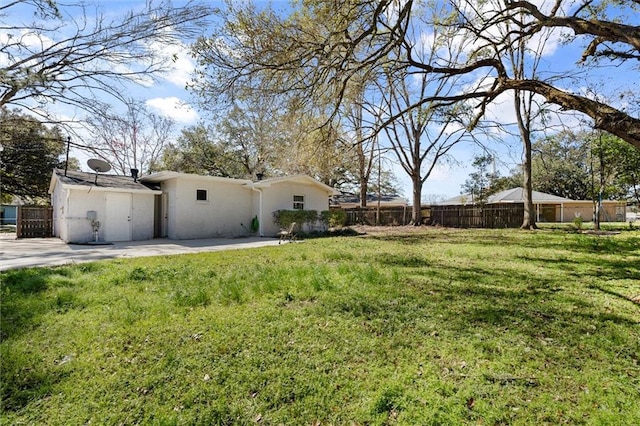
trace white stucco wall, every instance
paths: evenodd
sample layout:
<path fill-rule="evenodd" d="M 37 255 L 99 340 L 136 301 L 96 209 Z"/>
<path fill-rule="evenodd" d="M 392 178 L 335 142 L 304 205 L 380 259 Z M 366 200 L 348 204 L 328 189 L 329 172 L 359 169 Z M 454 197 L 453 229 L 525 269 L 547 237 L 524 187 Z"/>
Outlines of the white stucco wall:
<path fill-rule="evenodd" d="M 240 236 L 249 234 L 251 218 L 252 218 L 252 190 L 234 181 L 227 182 L 194 176 L 193 178 L 184 178 L 170 179 L 162 183 L 162 190 L 168 194 L 168 237 L 172 239 L 187 239 Z M 208 201 L 196 201 L 196 193 L 199 189 L 207 191 Z"/>
<path fill-rule="evenodd" d="M 87 211 L 96 211 L 97 219 L 101 224 L 98 234 L 99 240 L 105 240 L 104 227 L 106 218 L 105 197 L 107 192 L 85 188 L 69 188 L 65 189 L 57 183 L 52 194 L 54 229 L 54 235 L 58 237 L 65 242 L 77 242 L 82 243 L 94 240 L 91 222 L 87 217 Z M 133 193 L 132 198 L 132 211 L 131 215 L 132 229 L 132 240 L 145 240 L 153 238 L 154 224 L 154 194 Z"/>
<path fill-rule="evenodd" d="M 276 236 L 280 229 L 278 225 L 273 220 L 273 212 L 280 210 L 293 210 L 293 195 L 304 195 L 304 210 L 315 210 L 318 212 L 329 209 L 329 194 L 317 185 L 289 182 L 281 182 L 262 189 L 263 193 L 263 214 L 265 218 L 263 225 L 263 231 L 265 236 Z"/>
<path fill-rule="evenodd" d="M 66 204 L 66 212 L 64 216 L 64 220 L 67 228 L 67 237 L 62 241 L 69 242 L 87 242 L 93 240 L 93 233 L 91 223 L 87 218 L 87 211 L 96 211 L 97 215 L 97 220 L 103 224 L 105 219 L 105 207 L 104 193 L 99 191 L 83 189 L 66 189 L 69 193 Z M 104 226 L 101 226 L 98 234 L 100 240 L 104 240 Z"/>

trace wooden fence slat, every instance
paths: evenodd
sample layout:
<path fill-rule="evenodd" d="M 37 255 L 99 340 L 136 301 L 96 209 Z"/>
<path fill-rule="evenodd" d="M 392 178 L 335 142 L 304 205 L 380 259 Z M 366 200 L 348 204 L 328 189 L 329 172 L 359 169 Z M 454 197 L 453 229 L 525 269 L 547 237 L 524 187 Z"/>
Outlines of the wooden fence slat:
<path fill-rule="evenodd" d="M 376 226 L 374 225 L 391 226 L 401 226 L 408 225 L 411 221 L 412 212 L 411 207 L 389 208 L 381 208 L 379 215 L 376 207 L 369 207 L 365 208 L 359 208 L 345 209 L 346 217 L 346 226 L 362 224 Z"/>
<path fill-rule="evenodd" d="M 17 234 L 17 238 L 46 238 L 52 236 L 53 226 L 53 211 L 52 207 L 32 207 L 18 206 L 16 230 Z"/>
<path fill-rule="evenodd" d="M 524 212 L 524 207 L 523 203 L 514 203 L 512 204 L 503 204 L 479 206 L 475 205 L 451 205 L 447 206 L 439 205 L 431 207 L 431 219 L 430 224 L 452 227 L 467 228 L 518 228 L 522 223 Z"/>

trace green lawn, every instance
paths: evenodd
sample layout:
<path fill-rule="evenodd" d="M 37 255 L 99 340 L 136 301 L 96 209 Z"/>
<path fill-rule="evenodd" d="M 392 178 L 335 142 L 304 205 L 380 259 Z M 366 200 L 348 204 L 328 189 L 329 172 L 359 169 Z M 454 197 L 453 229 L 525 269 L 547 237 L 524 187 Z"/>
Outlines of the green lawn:
<path fill-rule="evenodd" d="M 626 231 L 616 235 L 586 235 L 563 231 L 473 230 L 427 229 L 406 235 L 327 238 L 252 250 L 108 261 L 71 266 L 10 271 L 2 274 L 2 424 L 293 424 L 298 425 L 337 424 L 445 424 L 640 424 L 640 231 Z"/>

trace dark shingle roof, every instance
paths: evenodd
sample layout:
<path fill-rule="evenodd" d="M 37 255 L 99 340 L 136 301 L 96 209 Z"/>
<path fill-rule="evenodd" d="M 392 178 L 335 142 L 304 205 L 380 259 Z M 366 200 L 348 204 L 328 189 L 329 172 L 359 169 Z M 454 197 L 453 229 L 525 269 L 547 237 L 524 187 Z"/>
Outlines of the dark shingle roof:
<path fill-rule="evenodd" d="M 336 205 L 345 204 L 352 204 L 350 203 L 359 204 L 360 202 L 360 197 L 357 195 L 348 193 L 344 193 L 333 197 L 332 203 Z M 380 200 L 381 204 L 389 204 L 406 205 L 407 203 L 406 199 L 398 195 L 381 195 Z M 377 203 L 379 197 L 375 194 L 367 194 L 367 206 L 373 203 Z"/>
<path fill-rule="evenodd" d="M 518 187 L 502 191 L 489 196 L 487 200 L 487 204 L 524 202 L 524 191 L 522 187 Z M 532 191 L 532 201 L 537 204 L 548 203 L 550 204 L 570 202 L 574 200 L 536 191 Z M 465 194 L 454 197 L 438 203 L 441 205 L 460 205 L 473 204 L 473 197 L 469 194 Z"/>
<path fill-rule="evenodd" d="M 69 185 L 88 186 L 107 188 L 114 188 L 130 190 L 143 190 L 158 189 L 154 186 L 150 185 L 146 185 L 140 182 L 134 182 L 133 178 L 129 176 L 121 176 L 106 174 L 98 174 L 97 179 L 96 178 L 96 173 L 91 173 L 75 171 L 67 171 L 66 176 L 64 170 L 55 169 L 54 171 L 61 183 Z"/>

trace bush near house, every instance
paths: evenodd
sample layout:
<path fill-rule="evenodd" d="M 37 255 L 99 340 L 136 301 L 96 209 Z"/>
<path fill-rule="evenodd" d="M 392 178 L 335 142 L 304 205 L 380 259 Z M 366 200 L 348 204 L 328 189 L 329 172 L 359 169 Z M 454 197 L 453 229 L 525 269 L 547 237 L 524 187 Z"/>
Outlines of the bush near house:
<path fill-rule="evenodd" d="M 288 229 L 292 223 L 296 222 L 301 229 L 305 228 L 310 228 L 319 222 L 330 228 L 338 228 L 343 226 L 346 222 L 346 213 L 341 210 L 326 210 L 319 213 L 315 210 L 278 210 L 273 213 L 275 223 L 283 229 Z"/>
<path fill-rule="evenodd" d="M 288 229 L 292 223 L 296 223 L 299 228 L 302 228 L 305 224 L 308 226 L 315 224 L 318 220 L 318 212 L 315 210 L 278 210 L 273 213 L 275 223 L 283 229 Z"/>
<path fill-rule="evenodd" d="M 341 209 L 334 209 L 321 212 L 321 218 L 322 222 L 326 224 L 331 228 L 340 228 L 345 226 L 347 220 L 347 216 L 345 211 Z"/>

